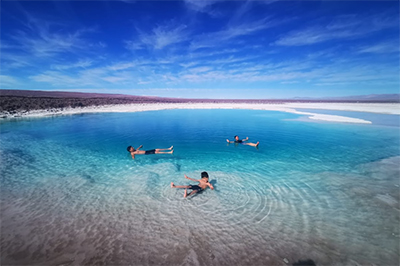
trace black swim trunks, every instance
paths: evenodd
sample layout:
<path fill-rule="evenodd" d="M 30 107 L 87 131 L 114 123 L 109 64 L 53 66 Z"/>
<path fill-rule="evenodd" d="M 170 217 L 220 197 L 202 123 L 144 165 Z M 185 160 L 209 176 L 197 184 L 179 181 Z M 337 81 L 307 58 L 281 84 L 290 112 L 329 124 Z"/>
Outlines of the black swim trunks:
<path fill-rule="evenodd" d="M 145 151 L 146 156 L 148 154 L 155 154 L 155 151 L 157 150 L 153 149 L 151 150 L 149 150 Z"/>
<path fill-rule="evenodd" d="M 194 190 L 195 190 L 199 192 L 203 190 L 200 186 L 196 185 L 191 185 L 191 186 L 187 188 Z"/>
<path fill-rule="evenodd" d="M 236 140 L 233 142 L 238 143 L 242 143 L 244 141 L 240 140 L 237 140 L 236 142 Z"/>

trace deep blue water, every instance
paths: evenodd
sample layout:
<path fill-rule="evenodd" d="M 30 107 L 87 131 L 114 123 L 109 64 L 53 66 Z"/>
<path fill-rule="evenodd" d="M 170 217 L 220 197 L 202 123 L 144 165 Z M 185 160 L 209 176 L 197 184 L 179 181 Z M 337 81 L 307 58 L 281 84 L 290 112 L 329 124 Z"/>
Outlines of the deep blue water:
<path fill-rule="evenodd" d="M 371 263 L 389 265 L 399 261 L 399 171 L 400 139 L 395 117 L 367 115 L 362 112 L 359 118 L 391 122 L 368 125 L 306 122 L 298 120 L 299 115 L 268 111 L 242 110 L 166 110 L 131 113 L 90 114 L 10 121 L 1 123 L 0 147 L 1 155 L 2 264 L 41 263 L 93 264 L 97 263 L 116 264 L 177 264 L 195 262 L 210 265 L 233 264 L 264 264 L 282 262 L 284 257 L 292 262 L 308 258 L 323 264 Z M 202 171 L 207 171 L 216 190 L 208 190 L 190 199 L 183 200 L 183 190 L 169 188 L 171 183 L 185 185 L 194 183 L 183 178 L 184 174 L 197 179 Z M 134 161 L 126 150 L 128 144 L 136 147 L 142 144 L 145 149 L 174 147 L 174 154 L 138 155 Z M 232 140 L 234 135 L 260 143 L 258 148 L 243 145 L 227 144 L 226 139 Z"/>

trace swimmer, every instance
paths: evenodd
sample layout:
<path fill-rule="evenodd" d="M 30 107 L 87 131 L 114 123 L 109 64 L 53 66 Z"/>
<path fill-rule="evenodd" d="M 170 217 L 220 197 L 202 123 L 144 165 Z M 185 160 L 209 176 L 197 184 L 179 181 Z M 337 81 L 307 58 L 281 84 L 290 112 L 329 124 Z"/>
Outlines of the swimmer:
<path fill-rule="evenodd" d="M 209 187 L 213 190 L 214 188 L 211 183 L 208 182 L 209 177 L 207 172 L 202 172 L 201 175 L 201 179 L 197 180 L 184 175 L 185 178 L 190 180 L 192 181 L 199 182 L 199 185 L 177 186 L 173 184 L 175 183 L 171 182 L 171 188 L 185 188 L 184 197 L 185 198 L 188 196 L 190 196 L 202 191 Z M 192 189 L 192 192 L 188 195 L 187 193 L 187 189 Z"/>
<path fill-rule="evenodd" d="M 172 154 L 173 152 L 173 146 L 169 147 L 171 148 L 163 149 L 156 149 L 148 150 L 144 151 L 140 150 L 143 146 L 144 145 L 140 145 L 136 150 L 134 147 L 130 146 L 127 147 L 127 151 L 130 152 L 131 155 L 134 160 L 136 154 L 140 155 L 157 154 Z M 169 152 L 166 152 L 167 151 Z"/>
<path fill-rule="evenodd" d="M 227 139 L 227 142 L 230 143 L 240 144 L 247 145 L 255 147 L 258 147 L 259 143 L 260 142 L 254 143 L 246 142 L 248 139 L 248 137 L 245 139 L 240 140 L 238 136 L 236 136 L 238 135 L 234 136 L 235 141 L 229 141 L 229 139 Z"/>

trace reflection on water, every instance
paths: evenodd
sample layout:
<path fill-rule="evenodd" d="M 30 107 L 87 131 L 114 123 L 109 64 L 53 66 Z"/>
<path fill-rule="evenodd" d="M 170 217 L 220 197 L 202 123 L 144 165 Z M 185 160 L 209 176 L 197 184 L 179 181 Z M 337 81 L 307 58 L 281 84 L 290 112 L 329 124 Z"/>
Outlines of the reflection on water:
<path fill-rule="evenodd" d="M 398 134 L 392 130 L 352 125 L 331 125 L 283 120 L 293 115 L 272 112 L 248 111 L 215 111 L 210 119 L 210 111 L 181 111 L 148 112 L 140 114 L 96 115 L 32 121 L 24 124 L 8 125 L 9 133 L 2 132 L 0 145 L 1 155 L 1 264 L 61 264 L 70 265 L 105 264 L 109 265 L 180 264 L 223 265 L 229 264 L 254 265 L 283 265 L 311 259 L 318 265 L 368 264 L 397 265 L 399 258 L 400 219 Z M 183 199 L 183 189 L 171 189 L 170 182 L 181 185 L 195 183 L 184 178 L 184 173 L 197 180 L 204 169 L 208 172 L 216 190 L 207 190 L 193 198 Z M 167 147 L 172 144 L 176 147 L 173 155 L 148 155 L 132 160 L 126 152 L 126 146 L 144 144 L 146 149 Z M 259 149 L 241 145 L 227 145 L 225 140 L 235 133 L 261 142 Z"/>

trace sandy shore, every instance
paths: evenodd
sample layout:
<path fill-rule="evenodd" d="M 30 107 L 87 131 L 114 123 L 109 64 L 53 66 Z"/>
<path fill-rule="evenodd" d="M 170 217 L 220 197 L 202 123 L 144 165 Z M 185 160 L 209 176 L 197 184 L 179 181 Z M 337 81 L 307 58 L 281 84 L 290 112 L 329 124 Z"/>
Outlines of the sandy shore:
<path fill-rule="evenodd" d="M 368 124 L 372 122 L 366 120 L 341 116 L 320 114 L 312 112 L 302 112 L 297 109 L 309 109 L 347 111 L 366 112 L 372 113 L 391 114 L 400 115 L 400 104 L 396 103 L 292 103 L 270 104 L 238 103 L 157 103 L 155 104 L 138 104 L 95 106 L 79 108 L 69 108 L 59 109 L 39 110 L 20 112 L 11 114 L 7 113 L 1 113 L 0 116 L 2 120 L 13 118 L 35 117 L 39 117 L 59 115 L 68 115 L 86 113 L 130 112 L 153 111 L 157 110 L 178 109 L 241 109 L 264 110 L 285 112 L 297 114 L 306 116 L 311 119 L 334 122 L 357 123 L 364 123 Z"/>

